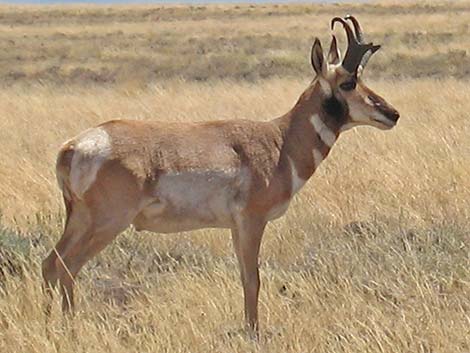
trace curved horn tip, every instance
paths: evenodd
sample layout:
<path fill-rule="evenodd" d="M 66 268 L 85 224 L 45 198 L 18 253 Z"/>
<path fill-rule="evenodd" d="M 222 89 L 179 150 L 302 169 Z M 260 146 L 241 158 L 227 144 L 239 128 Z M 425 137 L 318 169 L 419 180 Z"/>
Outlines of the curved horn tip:
<path fill-rule="evenodd" d="M 344 26 L 345 24 L 346 26 L 346 24 L 343 19 L 344 18 L 338 17 L 334 17 L 331 21 L 331 30 L 333 30 L 335 26 L 336 23 L 339 22 Z"/>
<path fill-rule="evenodd" d="M 345 31 L 347 35 L 349 45 L 350 44 L 357 41 L 354 34 L 349 24 L 343 18 L 339 17 L 334 17 L 331 21 L 332 29 L 334 29 L 334 26 L 336 22 L 340 22 L 342 24 Z"/>
<path fill-rule="evenodd" d="M 363 31 L 361 26 L 359 22 L 355 17 L 351 15 L 347 15 L 345 18 L 345 20 L 350 21 L 353 25 L 355 32 L 356 36 L 359 40 L 361 42 L 364 40 L 363 35 Z"/>
<path fill-rule="evenodd" d="M 345 20 L 349 20 L 359 26 L 360 26 L 359 23 L 358 19 L 354 16 L 350 14 L 347 14 L 344 18 Z"/>

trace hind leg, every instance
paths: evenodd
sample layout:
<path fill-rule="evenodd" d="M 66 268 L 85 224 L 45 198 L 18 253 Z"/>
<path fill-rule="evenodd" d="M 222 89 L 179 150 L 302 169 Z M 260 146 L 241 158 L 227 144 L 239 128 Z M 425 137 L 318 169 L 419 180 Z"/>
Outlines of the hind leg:
<path fill-rule="evenodd" d="M 57 284 L 59 277 L 61 267 L 63 267 L 62 263 L 64 254 L 72 249 L 89 230 L 92 225 L 91 220 L 91 216 L 87 207 L 82 201 L 73 203 L 66 200 L 66 221 L 64 231 L 61 238 L 52 250 L 46 259 L 42 262 L 42 271 L 44 282 L 44 288 L 48 296 L 51 297 L 53 290 Z M 47 314 L 50 310 L 50 297 L 46 309 Z"/>
<path fill-rule="evenodd" d="M 131 173 L 116 163 L 111 162 L 99 171 L 93 184 L 79 200 L 75 197 L 69 202 L 70 214 L 63 236 L 49 256 L 44 262 L 43 267 L 44 278 L 47 286 L 51 287 L 59 281 L 63 299 L 63 308 L 65 312 L 73 307 L 73 285 L 76 276 L 85 263 L 103 249 L 121 232 L 126 229 L 140 210 L 142 191 L 142 185 Z"/>
<path fill-rule="evenodd" d="M 82 205 L 83 209 L 76 213 L 79 215 L 75 217 L 75 213 L 72 212 L 69 224 L 63 237 L 56 247 L 57 253 L 53 252 L 45 262 L 47 266 L 55 270 L 49 271 L 46 276 L 48 282 L 53 284 L 59 281 L 62 295 L 62 307 L 64 311 L 68 311 L 73 308 L 74 303 L 73 286 L 77 275 L 86 262 L 95 256 L 109 244 L 120 233 L 128 227 L 137 212 L 126 208 L 126 205 L 116 208 L 116 204 L 112 207 L 107 203 L 102 203 L 98 208 L 93 205 Z"/>
<path fill-rule="evenodd" d="M 67 230 L 70 221 L 72 208 L 72 203 L 68 199 L 64 197 L 64 201 L 66 210 L 66 219 L 64 229 L 64 231 L 60 240 L 53 249 L 48 256 L 42 263 L 42 274 L 44 281 L 44 289 L 48 292 L 46 293 L 51 293 L 57 282 L 57 273 L 55 265 L 55 261 L 57 257 L 57 249 L 63 249 L 68 238 L 67 234 L 71 231 Z"/>
<path fill-rule="evenodd" d="M 73 288 L 76 276 L 84 265 L 114 240 L 117 235 L 127 228 L 131 220 L 121 220 L 120 222 L 114 223 L 110 223 L 100 227 L 93 227 L 88 231 L 84 233 L 78 242 L 62 255 L 60 263 L 56 263 L 58 270 L 58 278 L 60 282 L 60 287 L 62 295 L 62 309 L 66 312 L 73 308 L 74 304 L 74 299 Z"/>

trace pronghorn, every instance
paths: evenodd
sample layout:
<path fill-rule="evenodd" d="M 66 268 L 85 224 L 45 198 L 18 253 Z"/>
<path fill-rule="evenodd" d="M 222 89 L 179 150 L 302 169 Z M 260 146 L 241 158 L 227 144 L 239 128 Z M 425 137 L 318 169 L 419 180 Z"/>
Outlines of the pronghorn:
<path fill-rule="evenodd" d="M 164 233 L 170 233 L 211 227 L 231 229 L 233 244 L 239 264 L 244 294 L 246 323 L 252 332 L 258 330 L 258 301 L 259 285 L 258 258 L 261 239 L 267 222 L 280 217 L 285 213 L 293 196 L 298 192 L 326 157 L 342 132 L 358 125 L 370 125 L 382 129 L 391 129 L 397 122 L 400 114 L 381 97 L 365 86 L 360 77 L 367 60 L 381 46 L 365 43 L 360 25 L 354 17 L 333 18 L 330 25 L 333 31 L 335 23 L 341 23 L 347 34 L 348 48 L 342 61 L 334 34 L 329 51 L 325 58 L 319 38 L 315 39 L 311 52 L 311 62 L 316 76 L 289 112 L 271 121 L 228 120 L 195 123 L 151 122 L 123 120 L 109 121 L 83 132 L 63 145 L 58 155 L 56 168 L 58 182 L 62 191 L 66 209 L 65 229 L 61 238 L 42 265 L 46 288 L 51 290 L 59 280 L 65 312 L 73 306 L 73 283 L 75 277 L 85 263 L 107 246 L 118 234 L 132 224 L 136 229 Z"/>

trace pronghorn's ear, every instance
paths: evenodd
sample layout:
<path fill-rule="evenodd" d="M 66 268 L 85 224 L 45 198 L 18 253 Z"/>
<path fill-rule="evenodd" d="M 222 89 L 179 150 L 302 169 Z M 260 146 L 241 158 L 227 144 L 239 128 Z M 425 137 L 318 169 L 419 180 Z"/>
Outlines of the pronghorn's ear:
<path fill-rule="evenodd" d="M 316 37 L 311 51 L 311 63 L 313 68 L 317 75 L 324 75 L 326 72 L 326 63 L 321 44 L 320 40 Z"/>
<path fill-rule="evenodd" d="M 332 39 L 328 55 L 328 63 L 334 65 L 336 65 L 340 63 L 341 58 L 341 54 L 337 44 L 337 41 L 335 35 L 332 35 Z"/>

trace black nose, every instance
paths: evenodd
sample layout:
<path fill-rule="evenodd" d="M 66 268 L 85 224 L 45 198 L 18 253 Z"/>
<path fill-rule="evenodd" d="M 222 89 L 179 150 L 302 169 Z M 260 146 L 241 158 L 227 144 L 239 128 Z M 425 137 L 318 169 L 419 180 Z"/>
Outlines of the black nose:
<path fill-rule="evenodd" d="M 390 111 L 386 114 L 387 118 L 393 121 L 393 122 L 397 122 L 400 116 L 399 112 L 395 110 L 392 110 Z"/>

